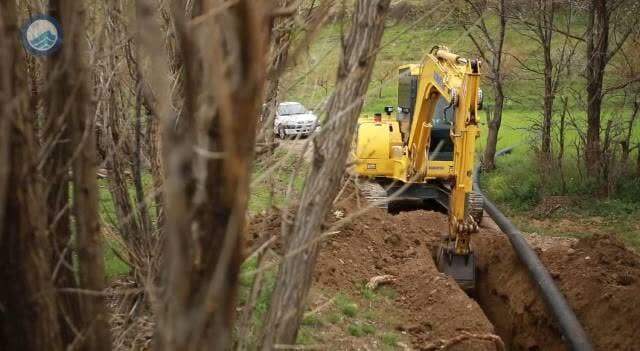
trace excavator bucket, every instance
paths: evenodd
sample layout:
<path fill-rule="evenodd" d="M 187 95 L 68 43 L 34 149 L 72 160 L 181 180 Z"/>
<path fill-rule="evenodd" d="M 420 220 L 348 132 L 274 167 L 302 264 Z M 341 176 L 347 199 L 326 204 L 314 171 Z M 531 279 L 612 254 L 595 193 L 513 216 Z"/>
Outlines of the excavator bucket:
<path fill-rule="evenodd" d="M 448 243 L 444 243 L 440 245 L 437 253 L 436 260 L 438 270 L 454 278 L 460 287 L 465 291 L 469 293 L 475 291 L 476 278 L 474 254 L 472 251 L 467 255 L 458 255 L 454 253 L 452 246 Z"/>

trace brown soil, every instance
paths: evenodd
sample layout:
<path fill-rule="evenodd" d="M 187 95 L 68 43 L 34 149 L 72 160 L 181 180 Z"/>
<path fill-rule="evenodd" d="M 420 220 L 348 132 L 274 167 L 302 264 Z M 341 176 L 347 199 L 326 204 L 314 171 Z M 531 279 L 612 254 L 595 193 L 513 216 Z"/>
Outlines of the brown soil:
<path fill-rule="evenodd" d="M 608 227 L 603 223 L 604 219 L 601 217 L 585 217 L 587 218 L 573 219 L 568 219 L 564 218 L 560 219 L 534 219 L 530 220 L 530 224 L 534 227 L 548 230 L 553 229 L 557 232 L 582 233 L 590 235 L 609 233 L 614 234 L 615 231 Z"/>
<path fill-rule="evenodd" d="M 396 277 L 393 287 L 399 293 L 394 305 L 403 319 L 396 328 L 410 333 L 414 349 L 434 349 L 440 340 L 447 340 L 459 335 L 464 331 L 476 334 L 493 334 L 493 327 L 477 303 L 466 295 L 451 278 L 438 272 L 431 257 L 430 247 L 439 240 L 441 233 L 438 229 L 446 226 L 445 217 L 438 213 L 424 211 L 406 212 L 396 216 L 391 216 L 379 210 L 375 209 L 341 228 L 340 233 L 330 239 L 321 250 L 315 275 L 315 285 L 338 291 L 349 291 L 366 282 L 374 276 L 390 274 Z M 449 349 L 454 350 L 496 350 L 492 341 L 467 340 Z"/>
<path fill-rule="evenodd" d="M 494 329 L 478 304 L 461 290 L 453 279 L 439 272 L 431 257 L 430 250 L 438 242 L 447 226 L 446 217 L 439 213 L 424 211 L 404 212 L 394 217 L 379 209 L 373 209 L 340 228 L 338 232 L 322 244 L 314 276 L 314 288 L 335 293 L 342 293 L 354 296 L 360 294 L 363 285 L 372 277 L 389 274 L 396 277 L 391 286 L 398 294 L 390 306 L 382 306 L 386 315 L 394 316 L 396 329 L 409 335 L 414 349 L 435 350 L 443 343 L 465 332 L 476 335 L 494 335 Z M 256 234 L 256 230 L 267 236 L 280 233 L 280 214 L 257 216 L 252 220 L 251 231 L 254 244 L 261 241 Z M 495 342 L 470 338 L 454 345 L 448 350 L 496 350 Z M 357 200 L 351 199 L 342 203 L 336 210 L 348 214 L 358 208 Z M 327 349 L 357 349 L 354 345 L 329 343 Z M 330 221 L 336 221 L 332 214 Z"/>
<path fill-rule="evenodd" d="M 314 277 L 314 288 L 330 292 L 358 295 L 364 283 L 374 276 L 389 274 L 397 277 L 391 286 L 399 293 L 391 305 L 384 308 L 391 315 L 398 316 L 396 328 L 409 335 L 414 349 L 436 350 L 443 342 L 465 333 L 489 335 L 493 333 L 500 335 L 508 350 L 567 350 L 555 323 L 504 234 L 498 232 L 491 220 L 485 220 L 474 240 L 479 276 L 475 300 L 467 296 L 452 279 L 438 272 L 431 257 L 431 248 L 438 243 L 442 234 L 447 228 L 446 215 L 425 211 L 404 212 L 395 216 L 374 208 L 342 227 L 322 245 Z M 634 336 L 640 328 L 640 257 L 627 250 L 621 243 L 609 237 L 595 236 L 580 240 L 527 236 L 591 337 L 596 350 L 638 350 Z M 280 232 L 279 215 L 254 217 L 251 233 L 255 234 L 259 222 L 262 233 L 275 234 Z M 473 339 L 462 341 L 448 350 L 496 350 L 493 341 Z M 354 199 L 342 203 L 336 210 L 349 214 L 358 207 Z M 327 344 L 328 349 L 355 349 L 352 344 Z"/>
<path fill-rule="evenodd" d="M 591 338 L 596 350 L 638 350 L 636 336 L 640 327 L 640 258 L 625 248 L 623 244 L 613 238 L 604 236 L 594 236 L 577 241 L 558 240 L 558 245 L 551 247 L 534 247 Z M 569 350 L 562 341 L 554 321 L 504 235 L 496 233 L 483 233 L 476 241 L 477 246 L 479 273 L 478 299 L 487 315 L 511 350 Z"/>

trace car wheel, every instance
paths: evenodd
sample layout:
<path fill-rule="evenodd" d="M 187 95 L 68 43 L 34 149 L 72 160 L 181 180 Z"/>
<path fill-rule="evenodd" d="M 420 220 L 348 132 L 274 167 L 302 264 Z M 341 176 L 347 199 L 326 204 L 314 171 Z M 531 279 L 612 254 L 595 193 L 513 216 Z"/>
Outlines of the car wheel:
<path fill-rule="evenodd" d="M 286 135 L 285 130 L 283 127 L 280 127 L 278 130 L 278 135 L 280 138 L 280 139 L 284 140 L 286 139 Z"/>

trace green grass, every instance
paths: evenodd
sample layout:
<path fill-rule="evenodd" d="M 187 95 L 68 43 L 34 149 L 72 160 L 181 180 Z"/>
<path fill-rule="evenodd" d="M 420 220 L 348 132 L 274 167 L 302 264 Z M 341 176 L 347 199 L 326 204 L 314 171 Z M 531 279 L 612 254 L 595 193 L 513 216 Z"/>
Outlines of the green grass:
<path fill-rule="evenodd" d="M 117 242 L 111 242 L 109 238 L 105 237 L 103 240 L 103 254 L 105 262 L 105 271 L 108 279 L 113 279 L 119 276 L 125 275 L 130 272 L 130 267 L 117 256 L 113 251 L 117 246 Z M 103 225 L 107 225 L 115 223 L 117 217 L 111 195 L 108 188 L 108 179 L 99 179 L 98 181 L 100 213 L 101 215 Z"/>
<path fill-rule="evenodd" d="M 302 325 L 309 326 L 319 326 L 323 325 L 323 321 L 319 315 L 314 313 L 309 313 L 311 314 L 306 314 L 303 318 Z"/>
<path fill-rule="evenodd" d="M 370 309 L 363 313 L 363 318 L 369 320 L 377 320 L 380 318 L 380 314 L 378 311 Z"/>
<path fill-rule="evenodd" d="M 563 186 L 560 177 L 546 175 L 540 170 L 536 160 L 532 158 L 531 153 L 521 151 L 502 157 L 497 160 L 498 171 L 483 174 L 481 179 L 482 187 L 488 197 L 494 202 L 509 216 L 515 218 L 515 222 L 522 230 L 547 235 L 580 238 L 588 235 L 592 232 L 616 236 L 633 249 L 640 250 L 640 192 L 640 179 L 626 179 L 615 193 L 600 197 L 592 195 L 598 185 L 585 179 L 575 165 L 576 161 L 570 157 L 563 166 L 565 182 Z M 554 221 L 567 220 L 582 223 L 593 217 L 602 218 L 601 222 L 593 223 L 590 231 L 581 230 L 579 226 L 573 229 L 564 227 L 556 228 L 545 228 L 532 224 L 534 220 L 550 220 Z M 546 196 L 565 196 L 574 200 L 572 206 L 562 206 L 550 216 L 533 211 Z"/>
<path fill-rule="evenodd" d="M 296 343 L 300 345 L 312 345 L 316 343 L 316 337 L 314 333 L 313 334 L 313 330 L 303 326 L 299 331 L 297 337 Z"/>
<path fill-rule="evenodd" d="M 98 191 L 100 215 L 102 222 L 102 226 L 108 226 L 112 228 L 114 233 L 117 233 L 118 216 L 115 209 L 114 204 L 109 188 L 109 179 L 98 179 Z M 119 244 L 106 235 L 103 239 L 103 254 L 105 261 L 105 270 L 108 278 L 111 279 L 128 274 L 131 268 L 117 256 L 112 250 L 118 250 Z M 144 173 L 142 176 L 143 189 L 146 196 L 153 193 L 153 181 L 151 173 Z M 155 203 L 152 201 L 146 205 L 152 222 L 155 223 Z M 134 183 L 131 180 L 128 185 L 128 189 L 132 204 L 136 203 Z"/>
<path fill-rule="evenodd" d="M 352 300 L 347 296 L 343 294 L 338 294 L 335 299 L 335 304 L 342 314 L 346 315 L 345 316 L 353 318 L 358 314 L 358 305 Z"/>
<path fill-rule="evenodd" d="M 365 287 L 362 291 L 362 295 L 365 299 L 369 300 L 374 301 L 378 298 L 377 297 L 374 291 L 371 289 Z"/>
<path fill-rule="evenodd" d="M 260 330 L 265 316 L 268 310 L 277 277 L 277 270 L 275 266 L 263 272 L 262 281 L 262 288 L 255 302 L 254 308 L 252 312 L 252 320 L 250 321 L 249 334 L 241 336 L 244 338 L 250 338 L 248 345 L 251 347 L 256 342 L 255 338 L 257 337 L 256 332 Z M 239 305 L 244 306 L 249 302 L 252 287 L 255 277 L 255 272 L 257 268 L 257 259 L 253 258 L 244 263 L 241 267 L 241 272 L 239 276 Z M 299 337 L 305 338 L 304 334 L 301 330 Z M 310 317 L 308 321 L 310 324 L 314 317 Z"/>
<path fill-rule="evenodd" d="M 435 17 L 430 16 L 416 23 L 412 21 L 401 21 L 392 25 L 388 23 L 376 61 L 362 113 L 369 115 L 375 112 L 382 112 L 385 106 L 397 106 L 397 66 L 407 63 L 419 63 L 430 48 L 436 45 L 444 45 L 454 52 L 470 57 L 477 56 L 474 46 L 462 29 L 443 20 L 447 15 L 451 21 L 454 17 L 447 8 L 441 8 Z M 503 65 L 506 74 L 505 89 L 507 97 L 504 108 L 503 127 L 498 146 L 502 147 L 534 137 L 532 125 L 540 122 L 542 113 L 543 81 L 541 76 L 522 69 L 516 60 L 511 58 L 513 54 L 531 66 L 541 65 L 538 44 L 516 30 L 509 23 L 505 43 L 505 51 L 509 53 Z M 329 24 L 323 28 L 304 56 L 297 65 L 289 69 L 282 82 L 284 99 L 300 101 L 311 107 L 321 106 L 333 90 L 340 52 L 340 24 Z M 572 69 L 572 73 L 562 80 L 557 96 L 569 96 L 569 109 L 577 124 L 583 127 L 585 119 L 584 97 L 577 99 L 571 91 L 585 92 L 586 82 L 579 69 Z M 603 126 L 608 118 L 612 118 L 617 121 L 628 115 L 629 107 L 621 104 L 621 94 L 606 95 L 603 106 Z M 485 77 L 481 86 L 485 94 L 485 106 L 493 105 L 493 90 Z M 613 85 L 620 75 L 613 71 L 607 71 L 605 85 Z M 585 21 L 581 18 L 573 16 L 574 28 L 578 33 L 585 27 Z M 567 145 L 572 145 L 577 135 L 567 127 Z M 494 17 L 486 17 L 488 28 L 495 28 L 497 23 Z M 553 45 L 561 46 L 564 38 L 560 35 L 555 35 Z M 562 14 L 557 14 L 556 23 L 561 23 L 567 19 Z M 640 141 L 640 125 L 635 128 L 635 140 Z M 584 43 L 578 43 L 577 53 L 585 52 Z M 609 70 L 614 70 L 619 57 L 615 57 Z M 577 58 L 573 66 L 579 66 L 585 63 Z M 561 103 L 558 97 L 555 108 L 560 109 Z"/>
<path fill-rule="evenodd" d="M 105 263 L 105 270 L 108 279 L 113 279 L 117 277 L 125 275 L 130 272 L 130 267 L 124 262 L 114 253 L 112 248 L 106 246 L 103 251 Z"/>
<path fill-rule="evenodd" d="M 390 286 L 382 286 L 374 290 L 367 288 L 365 283 L 356 284 L 361 296 L 366 300 L 371 301 L 379 301 L 381 298 L 384 299 L 394 300 L 397 296 L 397 292 Z"/>
<path fill-rule="evenodd" d="M 286 193 L 290 183 L 293 182 L 293 187 L 294 191 L 298 192 L 303 188 L 305 177 L 310 166 L 305 162 L 297 164 L 297 155 L 289 155 L 287 158 L 287 153 L 283 148 L 278 148 L 272 158 L 268 160 L 255 162 L 253 174 L 253 179 L 263 179 L 250 189 L 249 213 L 258 213 L 266 210 L 275 205 L 279 207 L 283 206 L 287 202 Z M 281 162 L 279 166 L 275 163 Z M 300 168 L 296 172 L 296 167 Z"/>
<path fill-rule="evenodd" d="M 332 312 L 327 315 L 327 321 L 332 324 L 335 324 L 341 321 L 342 320 L 342 316 L 340 314 L 333 312 Z"/>
<path fill-rule="evenodd" d="M 389 333 L 385 333 L 381 335 L 380 334 L 380 339 L 383 345 L 384 346 L 391 347 L 395 347 L 399 341 L 400 340 L 400 336 L 396 333 L 391 332 Z"/>
<path fill-rule="evenodd" d="M 350 335 L 357 337 L 361 337 L 367 335 L 373 335 L 377 332 L 376 331 L 375 327 L 373 325 L 366 323 L 362 323 L 356 322 L 348 325 L 347 330 Z"/>
<path fill-rule="evenodd" d="M 257 299 L 255 308 L 257 313 L 254 314 L 259 317 L 263 316 L 267 312 L 268 307 L 275 284 L 277 275 L 276 268 L 274 267 L 265 271 L 262 278 L 263 287 Z M 240 285 L 239 298 L 241 304 L 246 304 L 250 297 L 250 292 L 255 276 L 255 272 L 257 268 L 257 260 L 254 257 L 246 262 L 241 266 L 241 272 L 239 278 Z"/>

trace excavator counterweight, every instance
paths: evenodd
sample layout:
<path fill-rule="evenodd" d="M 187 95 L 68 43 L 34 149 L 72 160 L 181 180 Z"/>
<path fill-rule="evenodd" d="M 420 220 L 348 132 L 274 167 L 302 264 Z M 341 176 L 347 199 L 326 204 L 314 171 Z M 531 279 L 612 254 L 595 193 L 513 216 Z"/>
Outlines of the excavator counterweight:
<path fill-rule="evenodd" d="M 389 196 L 394 200 L 434 201 L 448 209 L 449 230 L 436 255 L 440 270 L 452 276 L 464 289 L 473 289 L 475 282 L 475 267 L 470 235 L 476 232 L 483 213 L 482 196 L 473 192 L 472 172 L 475 161 L 475 142 L 479 135 L 479 120 L 478 111 L 482 105 L 482 93 L 479 87 L 480 82 L 479 61 L 466 59 L 452 53 L 446 47 L 434 47 L 420 65 L 412 64 L 399 67 L 397 111 L 393 117 L 394 107 L 384 108 L 388 115 L 377 114 L 373 119 L 366 117 L 360 119 L 355 144 L 356 170 L 358 176 L 372 181 L 365 189 L 376 189 L 371 197 L 381 203 L 382 194 Z"/>

